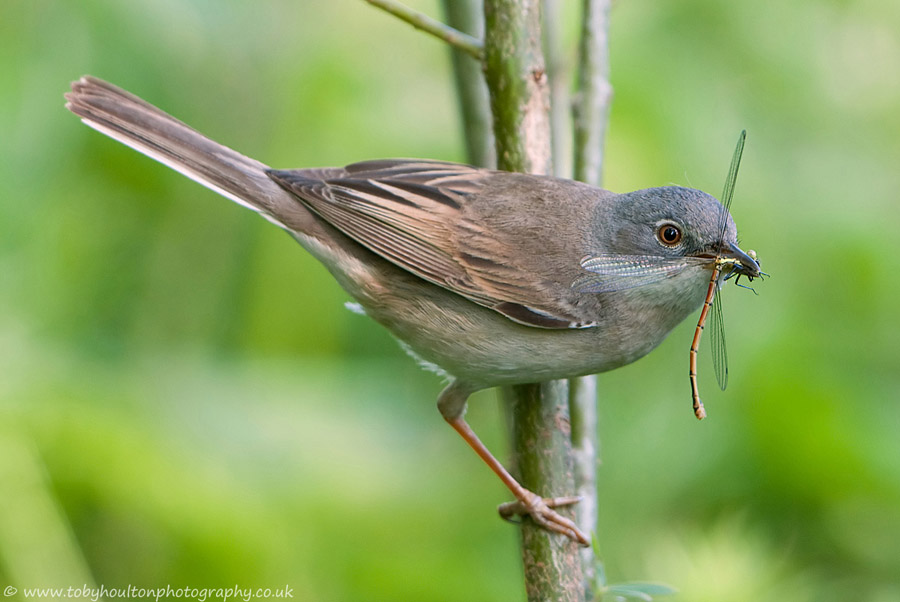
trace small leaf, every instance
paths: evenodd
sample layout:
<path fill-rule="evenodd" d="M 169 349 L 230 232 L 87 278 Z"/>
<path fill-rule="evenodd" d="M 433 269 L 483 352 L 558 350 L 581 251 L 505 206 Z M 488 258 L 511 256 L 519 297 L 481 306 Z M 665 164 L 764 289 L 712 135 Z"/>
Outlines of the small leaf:
<path fill-rule="evenodd" d="M 677 590 L 670 586 L 660 583 L 638 582 L 628 582 L 609 586 L 606 591 L 612 594 L 640 600 L 647 602 L 651 602 L 654 596 L 664 596 L 676 594 Z"/>
<path fill-rule="evenodd" d="M 614 585 L 607 588 L 606 593 L 614 595 L 616 600 L 621 600 L 627 598 L 635 598 L 647 602 L 652 602 L 653 598 L 649 595 L 640 591 L 630 589 L 625 586 L 618 586 Z"/>

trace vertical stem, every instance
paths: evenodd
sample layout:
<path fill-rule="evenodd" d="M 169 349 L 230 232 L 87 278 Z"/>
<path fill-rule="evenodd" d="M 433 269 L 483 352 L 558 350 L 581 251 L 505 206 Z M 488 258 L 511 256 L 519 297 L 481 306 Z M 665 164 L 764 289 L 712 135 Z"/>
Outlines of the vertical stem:
<path fill-rule="evenodd" d="M 568 416 L 568 394 L 566 381 L 551 381 L 545 383 L 504 387 L 501 392 L 512 417 L 512 441 L 516 454 L 520 483 L 545 497 L 570 491 L 574 481 L 570 451 L 570 434 Z M 529 601 L 559 600 L 583 602 L 585 598 L 585 586 L 578 552 L 580 548 L 569 539 L 537 527 L 528 520 L 522 524 L 522 549 L 526 592 Z"/>
<path fill-rule="evenodd" d="M 564 49 L 563 21 L 562 10 L 564 0 L 543 0 L 544 44 L 550 90 L 550 98 L 551 142 L 554 171 L 553 175 L 565 178 L 572 178 L 572 157 L 573 143 L 571 127 L 572 120 L 569 66 Z"/>
<path fill-rule="evenodd" d="M 577 101 L 574 106 L 575 146 L 575 178 L 598 187 L 602 182 L 603 147 L 612 93 L 609 76 L 608 27 L 611 0 L 583 0 L 584 15 L 579 52 L 578 71 L 579 91 Z"/>
<path fill-rule="evenodd" d="M 485 74 L 491 99 L 498 167 L 505 170 L 547 174 L 551 171 L 548 81 L 541 46 L 540 0 L 485 0 Z M 513 427 L 514 462 L 524 486 L 542 496 L 564 495 L 574 489 L 566 382 L 555 382 L 504 388 L 502 394 L 507 403 Z M 585 592 L 578 546 L 574 542 L 536 527 L 529 519 L 524 519 L 522 527 L 523 562 L 528 600 L 552 600 L 583 601 Z"/>
<path fill-rule="evenodd" d="M 575 135 L 574 162 L 576 179 L 599 187 L 602 183 L 603 149 L 612 91 L 609 81 L 609 54 L 608 37 L 610 0 L 583 0 L 582 32 L 579 48 L 578 73 L 579 87 L 577 102 L 573 105 Z M 599 444 L 597 412 L 597 377 L 593 375 L 570 380 L 570 407 L 576 491 L 584 499 L 576 510 L 577 522 L 582 530 L 591 534 L 596 533 L 597 519 L 597 485 L 596 474 L 599 461 Z M 596 580 L 596 565 L 592 547 L 581 551 L 583 568 L 587 583 L 592 585 Z"/>
<path fill-rule="evenodd" d="M 451 47 L 451 57 L 459 106 L 465 137 L 467 162 L 473 165 L 492 168 L 496 166 L 496 159 L 491 124 L 491 117 L 488 92 L 481 63 L 459 48 Z M 443 0 L 442 4 L 447 24 L 458 30 L 477 38 L 484 38 L 484 18 L 482 0 Z"/>
<path fill-rule="evenodd" d="M 549 124 L 549 94 L 541 44 L 540 5 L 539 0 L 485 0 L 485 74 L 490 94 L 498 167 L 505 170 L 549 175 L 551 171 Z"/>
<path fill-rule="evenodd" d="M 592 375 L 569 379 L 569 403 L 575 494 L 583 498 L 575 508 L 575 521 L 583 532 L 593 537 L 597 527 L 598 511 L 597 494 L 597 469 L 599 462 L 599 446 L 597 408 L 597 375 Z M 583 573 L 588 591 L 587 600 L 593 600 L 592 588 L 596 580 L 596 565 L 593 546 L 580 549 Z"/>

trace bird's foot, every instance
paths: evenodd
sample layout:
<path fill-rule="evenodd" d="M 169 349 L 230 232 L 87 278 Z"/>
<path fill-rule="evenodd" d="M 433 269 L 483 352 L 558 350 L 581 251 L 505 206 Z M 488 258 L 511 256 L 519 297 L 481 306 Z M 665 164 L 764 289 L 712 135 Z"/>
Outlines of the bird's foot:
<path fill-rule="evenodd" d="M 515 515 L 530 516 L 535 523 L 548 531 L 561 534 L 583 546 L 590 546 L 590 540 L 578 527 L 575 522 L 557 513 L 553 508 L 578 503 L 582 498 L 578 496 L 551 498 L 544 499 L 530 491 L 524 490 L 525 495 L 519 500 L 502 504 L 497 508 L 502 519 L 509 520 Z"/>

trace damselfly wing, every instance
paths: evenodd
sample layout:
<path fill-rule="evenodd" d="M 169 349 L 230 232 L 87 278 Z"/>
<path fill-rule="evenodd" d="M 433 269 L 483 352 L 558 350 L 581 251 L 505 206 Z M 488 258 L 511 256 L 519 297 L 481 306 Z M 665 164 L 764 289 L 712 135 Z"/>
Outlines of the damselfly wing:
<path fill-rule="evenodd" d="M 589 272 L 576 279 L 572 286 L 576 291 L 595 293 L 615 292 L 652 284 L 678 275 L 688 268 L 694 266 L 704 266 L 710 263 L 709 258 L 691 257 L 670 257 L 646 255 L 602 254 L 584 258 L 581 263 L 582 268 Z"/>

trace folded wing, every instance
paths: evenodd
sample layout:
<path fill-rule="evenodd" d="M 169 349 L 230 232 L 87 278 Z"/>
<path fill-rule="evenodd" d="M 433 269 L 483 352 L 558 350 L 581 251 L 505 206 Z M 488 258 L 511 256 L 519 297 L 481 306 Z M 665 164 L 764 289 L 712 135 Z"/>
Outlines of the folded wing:
<path fill-rule="evenodd" d="M 472 216 L 472 201 L 497 172 L 452 163 L 418 160 L 387 160 L 357 163 L 341 169 L 269 171 L 269 176 L 326 221 L 377 254 L 424 279 L 501 313 L 513 320 L 531 326 L 547 328 L 579 328 L 593 325 L 568 299 L 574 291 L 548 278 L 538 270 L 528 270 L 516 256 L 522 253 L 506 232 L 485 229 L 477 218 Z"/>

